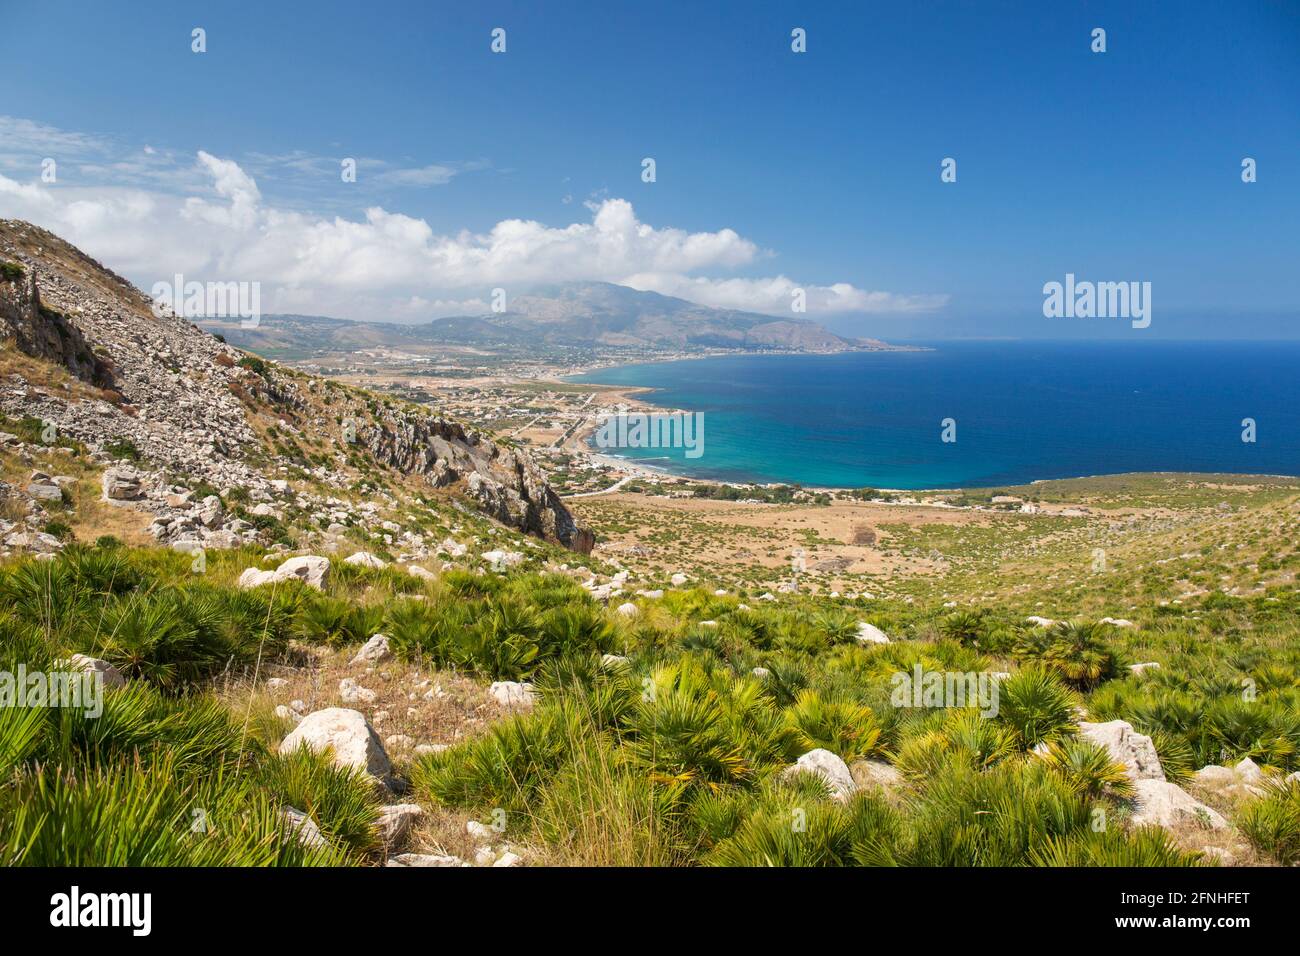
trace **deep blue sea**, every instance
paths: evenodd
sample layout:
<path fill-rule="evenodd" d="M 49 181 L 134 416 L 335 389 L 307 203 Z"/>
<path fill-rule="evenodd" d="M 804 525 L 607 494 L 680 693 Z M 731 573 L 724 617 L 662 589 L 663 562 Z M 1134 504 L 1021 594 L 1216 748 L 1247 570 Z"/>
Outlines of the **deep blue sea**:
<path fill-rule="evenodd" d="M 1300 343 L 1186 343 L 944 342 L 925 352 L 731 356 L 613 368 L 575 377 L 572 381 L 652 387 L 646 401 L 703 414 L 703 455 L 688 460 L 682 450 L 644 449 L 615 452 L 675 473 L 711 479 L 798 483 L 808 486 L 866 486 L 911 489 L 991 486 L 1047 479 L 1141 471 L 1185 471 L 1300 475 Z M 956 442 L 941 442 L 942 419 L 956 421 Z M 1256 442 L 1242 442 L 1244 418 L 1256 420 Z"/>

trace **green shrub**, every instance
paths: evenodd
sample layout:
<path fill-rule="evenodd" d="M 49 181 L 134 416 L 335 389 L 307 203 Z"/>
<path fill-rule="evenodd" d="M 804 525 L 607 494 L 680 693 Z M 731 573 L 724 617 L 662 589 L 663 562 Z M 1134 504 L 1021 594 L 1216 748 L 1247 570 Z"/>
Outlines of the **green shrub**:
<path fill-rule="evenodd" d="M 335 767 L 330 755 L 314 753 L 304 744 L 297 752 L 283 756 L 271 754 L 259 769 L 259 779 L 284 805 L 304 812 L 316 823 L 325 837 L 337 843 L 347 852 L 361 857 L 372 855 L 382 848 L 376 827 L 379 805 L 373 783 L 360 771 Z"/>
<path fill-rule="evenodd" d="M 1236 820 L 1237 826 L 1255 848 L 1277 860 L 1281 864 L 1291 866 L 1300 863 L 1300 781 L 1293 780 L 1288 783 L 1275 784 L 1260 798 L 1247 803 Z"/>
<path fill-rule="evenodd" d="M 1078 700 L 1061 682 L 1054 673 L 1044 668 L 1029 666 L 998 683 L 998 718 L 1012 728 L 1025 748 L 1031 748 L 1045 741 L 1052 740 L 1075 729 L 1073 710 Z"/>
<path fill-rule="evenodd" d="M 826 700 L 817 692 L 809 690 L 799 694 L 796 702 L 789 712 L 789 719 L 800 747 L 805 751 L 818 748 L 829 750 L 848 762 L 867 757 L 874 753 L 882 730 L 871 708 L 844 701 Z"/>
<path fill-rule="evenodd" d="M 141 452 L 131 439 L 121 436 L 104 443 L 103 451 L 114 459 L 121 460 L 140 461 L 143 456 Z"/>
<path fill-rule="evenodd" d="M 1130 796 L 1133 792 L 1133 786 L 1124 766 L 1113 761 L 1105 748 L 1086 740 L 1075 738 L 1051 741 L 1043 758 L 1049 767 L 1057 771 L 1076 793 L 1087 798 L 1099 798 L 1106 790 L 1118 796 Z"/>
<path fill-rule="evenodd" d="M 423 756 L 413 767 L 411 778 L 416 789 L 435 801 L 453 806 L 495 809 L 527 815 L 535 805 L 534 800 L 543 783 L 550 779 L 564 762 L 575 743 L 587 736 L 571 708 L 543 707 L 530 714 L 514 715 L 493 723 L 484 735 L 445 751 Z"/>

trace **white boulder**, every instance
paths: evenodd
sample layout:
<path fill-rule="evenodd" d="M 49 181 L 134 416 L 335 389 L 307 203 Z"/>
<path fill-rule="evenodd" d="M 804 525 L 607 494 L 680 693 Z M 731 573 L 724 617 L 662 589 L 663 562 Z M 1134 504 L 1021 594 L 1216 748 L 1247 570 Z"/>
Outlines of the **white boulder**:
<path fill-rule="evenodd" d="M 237 588 L 246 589 L 258 587 L 275 582 L 277 578 L 275 571 L 265 570 L 250 567 L 243 571 L 237 581 Z"/>
<path fill-rule="evenodd" d="M 856 638 L 860 643 L 868 643 L 887 644 L 891 643 L 890 638 L 879 628 L 867 622 L 859 622 Z"/>
<path fill-rule="evenodd" d="M 362 714 L 358 711 L 344 708 L 328 708 L 308 714 L 289 735 L 285 737 L 279 748 L 280 754 L 291 754 L 304 745 L 318 753 L 329 752 L 336 766 L 361 770 L 378 779 L 386 779 L 391 769 L 391 764 L 380 740 Z"/>
<path fill-rule="evenodd" d="M 1130 723 L 1118 719 L 1107 722 L 1091 723 L 1082 721 L 1078 724 L 1079 736 L 1105 748 L 1115 762 L 1122 764 L 1132 780 L 1137 781 L 1150 779 L 1163 781 L 1165 776 L 1151 737 L 1136 733 Z"/>
<path fill-rule="evenodd" d="M 1213 829 L 1221 829 L 1227 826 L 1227 821 L 1213 809 L 1197 801 L 1174 783 L 1161 779 L 1140 779 L 1135 781 L 1134 812 L 1129 821 L 1135 826 L 1153 825 L 1169 828 L 1190 824 L 1196 824 Z"/>
<path fill-rule="evenodd" d="M 536 698 L 532 684 L 509 681 L 500 681 L 490 685 L 488 692 L 501 706 L 526 708 L 534 705 Z"/>
<path fill-rule="evenodd" d="M 378 663 L 389 660 L 392 656 L 388 636 L 381 634 L 375 634 L 362 646 L 352 660 L 353 664 L 371 664 Z"/>
<path fill-rule="evenodd" d="M 297 842 L 307 847 L 314 848 L 327 846 L 328 842 L 314 820 L 305 813 L 293 808 L 286 808 L 281 811 L 281 817 L 287 825 L 289 832 Z"/>
<path fill-rule="evenodd" d="M 847 765 L 839 756 L 827 750 L 818 748 L 803 754 L 793 766 L 787 768 L 784 775 L 788 777 L 800 773 L 808 773 L 818 777 L 827 785 L 834 800 L 845 801 L 857 790 L 857 786 Z"/>
<path fill-rule="evenodd" d="M 102 675 L 103 684 L 105 688 L 116 688 L 126 686 L 127 680 L 114 665 L 105 660 L 81 654 L 73 654 L 69 660 L 69 665 L 72 669 L 92 674 L 98 673 Z"/>
<path fill-rule="evenodd" d="M 904 784 L 904 778 L 898 770 L 887 762 L 876 760 L 858 760 L 850 768 L 850 773 L 858 789 L 872 788 L 886 790 L 896 789 Z"/>

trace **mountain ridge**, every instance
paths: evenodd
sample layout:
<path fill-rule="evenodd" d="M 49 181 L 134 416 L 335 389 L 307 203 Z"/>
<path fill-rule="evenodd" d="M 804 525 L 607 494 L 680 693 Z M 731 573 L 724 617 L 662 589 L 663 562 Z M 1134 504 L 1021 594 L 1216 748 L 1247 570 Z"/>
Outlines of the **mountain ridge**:
<path fill-rule="evenodd" d="M 377 322 L 292 314 L 267 314 L 257 329 L 245 329 L 233 322 L 204 321 L 204 327 L 220 332 L 233 342 L 253 351 L 282 349 L 305 352 L 377 347 L 420 347 L 424 346 L 593 348 L 687 352 L 731 349 L 756 351 L 829 352 L 898 349 L 878 339 L 843 337 L 808 319 L 707 307 L 678 298 L 604 282 L 566 282 L 539 286 L 506 301 L 504 311 L 441 317 L 424 323 Z"/>

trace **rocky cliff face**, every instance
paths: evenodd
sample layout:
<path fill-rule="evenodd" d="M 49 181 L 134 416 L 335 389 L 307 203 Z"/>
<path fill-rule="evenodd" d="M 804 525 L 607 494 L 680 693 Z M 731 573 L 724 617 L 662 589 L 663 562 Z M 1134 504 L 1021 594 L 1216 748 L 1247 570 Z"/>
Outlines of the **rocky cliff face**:
<path fill-rule="evenodd" d="M 484 439 L 457 423 L 438 418 L 416 417 L 400 411 L 388 411 L 357 430 L 357 439 L 375 460 L 409 474 L 422 474 L 437 488 L 463 483 L 464 489 L 481 510 L 502 523 L 559 543 L 582 553 L 589 553 L 595 541 L 591 531 L 578 525 L 530 458 L 524 453 Z"/>
<path fill-rule="evenodd" d="M 374 463 L 462 495 L 487 514 L 507 525 L 587 553 L 594 542 L 591 533 L 578 525 L 525 453 L 511 449 L 415 406 L 402 406 L 253 359 L 186 320 L 168 314 L 156 317 L 143 293 L 53 234 L 21 221 L 0 219 L 0 334 L 13 349 L 76 378 L 78 387 L 12 369 L 0 397 L 0 412 L 12 419 L 33 418 L 61 438 L 73 438 L 103 458 L 107 449 L 129 447 L 137 460 L 139 496 L 157 499 L 159 512 L 180 495 L 173 485 L 202 482 L 221 488 L 239 487 L 254 500 L 316 514 L 328 524 L 338 500 L 305 490 L 307 484 L 330 490 L 354 484 L 357 453 L 368 454 Z M 163 540 L 185 528 L 213 531 L 196 503 L 180 502 L 197 513 L 163 516 Z M 288 487 L 286 472 L 304 478 L 296 490 Z M 223 544 L 239 544 L 241 529 L 221 539 Z M 311 455 L 292 453 L 286 444 L 313 449 Z"/>
<path fill-rule="evenodd" d="M 34 276 L 20 265 L 11 263 L 0 278 L 0 340 L 12 341 L 17 349 L 25 354 L 66 367 L 76 378 L 101 386 L 110 386 L 112 379 L 111 370 L 92 350 L 78 328 L 63 315 L 42 305 Z"/>

